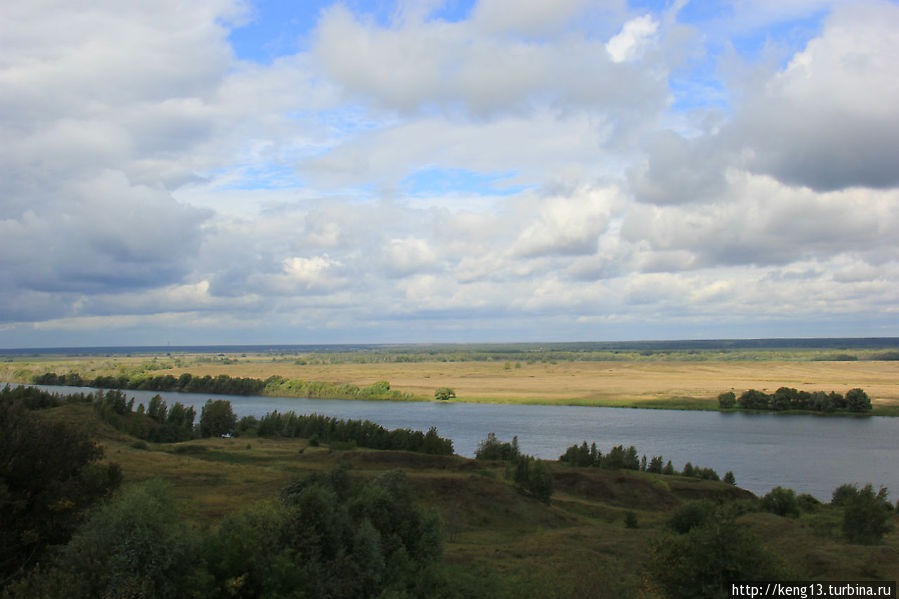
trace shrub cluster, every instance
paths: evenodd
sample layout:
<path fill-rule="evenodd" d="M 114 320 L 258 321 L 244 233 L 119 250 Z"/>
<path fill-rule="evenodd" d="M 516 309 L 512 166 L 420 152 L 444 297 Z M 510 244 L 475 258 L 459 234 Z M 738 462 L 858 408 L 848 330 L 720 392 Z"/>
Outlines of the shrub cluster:
<path fill-rule="evenodd" d="M 770 410 L 774 411 L 795 410 L 809 410 L 827 413 L 840 411 L 845 412 L 861 413 L 872 410 L 871 399 L 864 390 L 857 388 L 849 390 L 845 395 L 832 391 L 828 393 L 821 391 L 811 392 L 785 387 L 781 387 L 772 394 L 768 394 L 762 391 L 751 389 L 744 392 L 737 398 L 733 391 L 722 393 L 718 396 L 719 407 L 723 409 L 730 409 L 736 406 L 742 409 L 751 410 Z"/>
<path fill-rule="evenodd" d="M 362 387 L 344 383 L 343 384 L 299 379 L 288 379 L 275 375 L 266 379 L 263 387 L 265 394 L 274 396 L 299 397 L 322 399 L 397 400 L 407 400 L 412 398 L 412 394 L 392 390 L 388 381 L 378 381 L 370 385 Z"/>

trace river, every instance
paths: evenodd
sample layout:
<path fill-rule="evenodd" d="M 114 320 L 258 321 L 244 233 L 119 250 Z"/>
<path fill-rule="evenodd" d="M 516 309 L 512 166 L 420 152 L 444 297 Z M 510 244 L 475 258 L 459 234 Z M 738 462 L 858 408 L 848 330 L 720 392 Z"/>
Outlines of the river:
<path fill-rule="evenodd" d="M 387 428 L 409 428 L 424 431 L 435 425 L 441 436 L 452 439 L 456 453 L 472 458 L 479 442 L 491 431 L 504 442 L 517 435 L 522 452 L 546 459 L 557 459 L 569 445 L 595 441 L 603 453 L 617 444 L 634 445 L 640 454 L 661 455 L 680 470 L 688 460 L 695 466 L 714 468 L 722 476 L 731 469 L 739 486 L 761 495 L 778 485 L 794 489 L 798 493 L 809 493 L 823 501 L 829 501 L 833 490 L 842 483 L 883 485 L 899 495 L 899 418 L 808 415 L 794 415 L 565 406 L 481 404 L 446 402 L 402 402 L 307 399 L 161 392 L 161 396 L 170 405 L 177 401 L 200 410 L 208 398 L 229 400 L 238 417 L 250 415 L 259 417 L 272 410 L 314 413 L 346 419 L 368 419 Z M 127 390 L 127 395 L 146 405 L 156 392 Z M 69 393 L 92 389 L 51 386 L 39 386 L 52 392 Z"/>

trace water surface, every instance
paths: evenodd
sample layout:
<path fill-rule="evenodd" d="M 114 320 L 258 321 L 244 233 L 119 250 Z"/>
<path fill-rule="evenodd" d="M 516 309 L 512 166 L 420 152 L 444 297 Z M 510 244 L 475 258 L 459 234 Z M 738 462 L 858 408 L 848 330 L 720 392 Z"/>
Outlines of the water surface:
<path fill-rule="evenodd" d="M 722 476 L 728 469 L 734 472 L 738 485 L 760 495 L 779 485 L 829 501 L 833 489 L 844 483 L 884 485 L 899 495 L 899 418 L 738 413 L 569 406 L 331 400 L 161 392 L 168 405 L 177 401 L 198 411 L 209 398 L 230 400 L 237 417 L 252 415 L 258 417 L 272 411 L 321 414 L 344 419 L 368 419 L 387 428 L 408 428 L 425 431 L 435 425 L 441 436 L 452 439 L 456 453 L 472 458 L 479 442 L 491 431 L 506 442 L 517 436 L 523 452 L 547 459 L 557 459 L 571 444 L 595 441 L 603 453 L 616 444 L 633 445 L 649 458 L 660 454 L 680 471 L 688 460 L 695 466 L 714 468 Z M 127 395 L 146 405 L 156 392 L 127 390 Z M 91 389 L 51 386 L 40 387 L 54 392 L 67 393 Z"/>

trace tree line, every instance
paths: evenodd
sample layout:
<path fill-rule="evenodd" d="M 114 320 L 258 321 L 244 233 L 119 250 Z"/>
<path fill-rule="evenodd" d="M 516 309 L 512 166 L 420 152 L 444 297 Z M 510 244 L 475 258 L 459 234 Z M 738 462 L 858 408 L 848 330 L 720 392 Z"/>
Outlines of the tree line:
<path fill-rule="evenodd" d="M 176 377 L 170 374 L 162 375 L 136 375 L 100 376 L 93 378 L 85 378 L 75 372 L 60 374 L 52 372 L 32 376 L 33 384 L 93 387 L 104 389 L 123 389 L 157 391 L 222 394 L 227 395 L 249 395 L 262 393 L 266 384 L 261 379 L 234 377 L 226 375 L 195 377 L 188 372 Z"/>
<path fill-rule="evenodd" d="M 186 372 L 176 377 L 172 374 L 160 375 L 140 374 L 136 375 L 100 376 L 93 378 L 86 378 L 75 372 L 60 374 L 48 372 L 31 377 L 33 384 L 87 387 L 174 392 L 205 393 L 224 395 L 262 395 L 327 399 L 374 399 L 397 400 L 411 399 L 413 395 L 391 389 L 389 381 L 378 381 L 368 386 L 360 387 L 355 385 L 298 379 L 290 379 L 277 375 L 262 379 L 243 377 L 233 377 L 223 374 L 215 376 L 195 376 Z"/>
<path fill-rule="evenodd" d="M 298 414 L 292 411 L 281 413 L 273 411 L 258 419 L 251 416 L 242 418 L 237 424 L 236 430 L 240 435 L 251 434 L 266 437 L 275 436 L 293 438 L 297 437 L 309 439 L 315 444 L 321 442 L 347 444 L 360 447 L 385 450 L 400 450 L 439 455 L 453 455 L 453 441 L 439 436 L 436 427 L 432 427 L 426 432 L 402 428 L 390 430 L 369 420 L 342 419 L 316 414 Z"/>
<path fill-rule="evenodd" d="M 54 407 L 66 402 L 89 403 L 100 418 L 118 430 L 146 441 L 165 443 L 185 441 L 194 438 L 233 434 L 249 436 L 303 438 L 310 439 L 314 445 L 320 442 L 385 450 L 403 450 L 438 455 L 454 455 L 452 440 L 439 436 L 436 427 L 432 427 L 426 432 L 402 428 L 390 430 L 368 420 L 341 419 L 317 414 L 302 415 L 291 411 L 284 413 L 273 411 L 259 418 L 247 416 L 238 420 L 229 401 L 209 399 L 201 409 L 199 420 L 195 426 L 196 410 L 177 401 L 171 406 L 159 395 L 153 396 L 147 406 L 140 402 L 135 409 L 135 398 L 129 398 L 121 390 L 113 390 L 61 395 L 30 387 L 20 386 L 13 388 L 6 386 L 0 393 L 5 398 L 22 402 L 30 409 Z"/>
<path fill-rule="evenodd" d="M 576 444 L 569 447 L 564 454 L 559 457 L 559 461 L 575 466 L 584 467 L 595 467 L 615 470 L 624 469 L 668 475 L 681 475 L 716 481 L 720 480 L 719 476 L 713 468 L 701 468 L 687 462 L 682 471 L 675 470 L 670 459 L 665 464 L 662 456 L 652 456 L 649 460 L 645 454 L 638 458 L 638 450 L 633 446 L 626 448 L 622 445 L 615 446 L 604 455 L 598 450 L 595 442 L 588 446 L 585 440 L 580 446 Z M 734 474 L 728 470 L 724 477 L 724 481 L 730 484 L 735 484 Z"/>
<path fill-rule="evenodd" d="M 853 388 L 843 395 L 834 391 L 828 393 L 821 391 L 810 392 L 787 387 L 781 387 L 771 394 L 753 389 L 745 390 L 738 398 L 732 390 L 718 395 L 719 408 L 732 409 L 736 407 L 746 410 L 767 410 L 771 411 L 802 410 L 818 411 L 823 413 L 842 412 L 863 413 L 872 410 L 871 399 L 862 388 Z"/>

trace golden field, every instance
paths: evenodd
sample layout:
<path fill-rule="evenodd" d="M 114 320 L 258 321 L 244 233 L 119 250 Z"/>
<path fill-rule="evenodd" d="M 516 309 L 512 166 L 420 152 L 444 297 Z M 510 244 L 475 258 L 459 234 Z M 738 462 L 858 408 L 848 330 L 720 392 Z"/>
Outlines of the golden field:
<path fill-rule="evenodd" d="M 210 357 L 199 354 L 165 356 L 82 356 L 16 360 L 0 366 L 0 376 L 12 382 L 29 382 L 30 375 L 52 370 L 59 373 L 76 371 L 87 377 L 120 373 L 132 374 L 143 371 L 156 375 L 190 373 L 196 376 L 226 374 L 233 377 L 265 378 L 275 375 L 291 378 L 366 386 L 378 380 L 388 380 L 393 389 L 410 393 L 421 399 L 432 398 L 436 387 L 450 387 L 457 393 L 457 401 L 662 407 L 713 408 L 719 393 L 730 390 L 739 392 L 752 388 L 772 392 L 783 385 L 809 391 L 842 392 L 858 386 L 870 395 L 875 408 L 899 407 L 899 361 L 726 360 L 682 361 L 678 360 L 518 362 L 495 361 L 327 363 L 328 358 L 319 354 L 315 360 L 282 359 L 264 355 L 242 354 Z"/>

